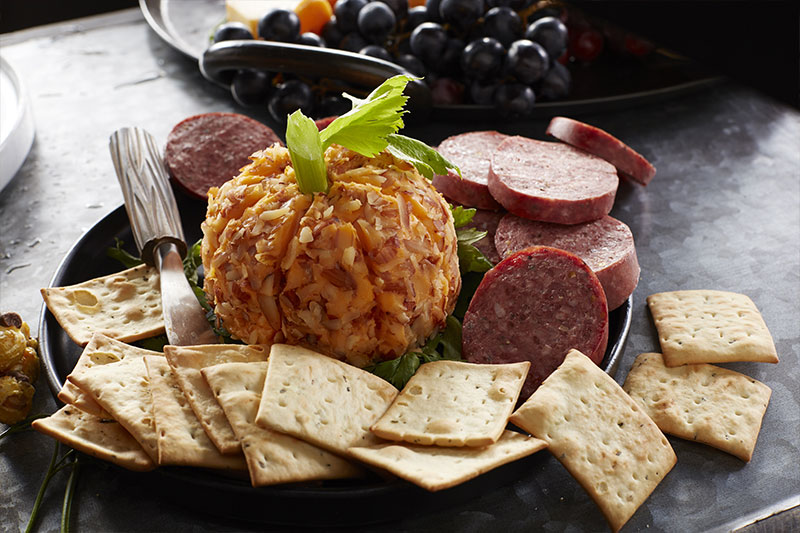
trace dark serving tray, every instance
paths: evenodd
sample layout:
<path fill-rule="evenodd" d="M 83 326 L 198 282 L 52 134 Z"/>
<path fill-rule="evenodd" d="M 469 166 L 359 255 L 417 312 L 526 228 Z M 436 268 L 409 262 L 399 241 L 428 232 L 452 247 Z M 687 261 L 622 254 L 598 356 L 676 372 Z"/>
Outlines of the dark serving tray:
<path fill-rule="evenodd" d="M 257 523 L 304 526 L 358 525 L 402 519 L 405 515 L 406 507 L 397 503 L 413 501 L 415 512 L 422 513 L 454 506 L 533 474 L 549 456 L 545 454 L 534 455 L 498 468 L 456 487 L 433 493 L 396 478 L 383 478 L 376 474 L 364 479 L 332 482 L 310 483 L 253 488 L 247 479 L 240 479 L 205 470 L 175 467 L 161 467 L 150 473 L 122 472 L 125 477 L 147 485 L 168 500 L 205 512 Z M 106 249 L 115 245 L 115 237 L 131 245 L 133 240 L 126 211 L 122 205 L 94 225 L 74 244 L 61 262 L 49 285 L 60 286 L 73 284 L 121 270 L 120 264 L 106 255 Z M 69 338 L 49 311 L 43 306 L 39 324 L 40 354 L 52 394 L 56 396 L 83 349 Z M 632 317 L 632 297 L 619 308 L 610 313 L 609 344 L 601 367 L 613 377 L 616 372 L 629 331 Z M 192 243 L 201 237 L 200 224 L 205 214 L 205 203 L 175 191 L 187 240 Z"/>

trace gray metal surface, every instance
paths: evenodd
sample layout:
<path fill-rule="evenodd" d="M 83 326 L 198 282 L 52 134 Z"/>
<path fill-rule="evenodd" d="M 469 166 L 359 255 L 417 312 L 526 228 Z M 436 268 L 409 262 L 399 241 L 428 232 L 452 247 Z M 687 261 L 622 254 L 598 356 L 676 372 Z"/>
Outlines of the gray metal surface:
<path fill-rule="evenodd" d="M 615 134 L 648 157 L 659 171 L 647 188 L 623 183 L 612 214 L 629 224 L 635 237 L 643 275 L 634 296 L 633 324 L 617 377 L 621 383 L 637 353 L 658 350 L 658 339 L 644 301 L 647 294 L 672 289 L 710 288 L 745 292 L 756 302 L 772 332 L 781 361 L 776 365 L 745 363 L 725 365 L 768 384 L 774 390 L 752 461 L 747 463 L 705 446 L 670 438 L 679 462 L 622 531 L 727 531 L 800 503 L 800 188 L 800 113 L 738 86 L 724 85 L 673 100 L 604 114 L 584 115 L 579 118 Z M 266 121 L 266 114 L 237 108 L 228 94 L 205 81 L 192 63 L 153 33 L 137 12 L 43 28 L 1 37 L 2 52 L 29 87 L 38 135 L 26 164 L 0 196 L 0 309 L 16 311 L 34 327 L 41 307 L 38 289 L 45 286 L 67 249 L 82 233 L 123 201 L 107 151 L 107 136 L 122 125 L 141 124 L 163 142 L 172 126 L 193 113 L 239 110 Z M 407 518 L 374 530 L 425 531 L 602 531 L 607 528 L 596 506 L 556 460 L 547 456 L 522 480 L 463 505 L 417 516 L 413 502 L 395 502 L 407 508 Z M 81 531 L 231 531 L 271 529 L 189 510 L 152 493 L 137 477 L 114 469 L 92 466 L 83 471 L 73 512 L 74 528 Z M 53 447 L 51 439 L 29 431 L 0 441 L 0 530 L 23 530 Z M 405 132 L 433 143 L 466 128 L 491 128 L 543 138 L 547 120 L 514 123 L 436 124 Z M 57 530 L 65 477 L 58 475 L 44 501 L 39 531 Z M 43 378 L 39 380 L 34 412 L 51 412 L 56 408 Z"/>

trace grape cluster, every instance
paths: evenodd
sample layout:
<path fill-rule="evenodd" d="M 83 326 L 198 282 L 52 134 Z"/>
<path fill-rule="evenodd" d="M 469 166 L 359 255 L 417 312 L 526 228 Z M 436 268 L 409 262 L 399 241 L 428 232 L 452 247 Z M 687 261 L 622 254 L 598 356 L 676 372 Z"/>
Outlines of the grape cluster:
<path fill-rule="evenodd" d="M 332 10 L 333 14 L 318 33 L 300 33 L 300 19 L 294 11 L 274 9 L 265 14 L 258 23 L 258 37 L 268 40 L 342 49 L 394 62 L 425 81 L 431 89 L 434 105 L 470 104 L 494 107 L 505 116 L 525 116 L 531 113 L 536 101 L 559 100 L 569 95 L 572 77 L 565 64 L 571 61 L 587 62 L 595 59 L 603 49 L 604 34 L 588 25 L 568 29 L 564 22 L 572 20 L 572 12 L 559 2 L 528 0 L 428 0 L 421 6 L 417 0 L 382 0 L 337 0 Z M 286 114 L 296 109 L 318 117 L 340 114 L 350 107 L 340 95 L 328 94 L 318 80 L 299 79 L 287 74 L 273 75 L 262 72 L 240 71 L 234 77 L 231 87 L 235 100 L 245 106 L 266 105 L 276 121 L 285 120 Z M 239 23 L 224 23 L 215 32 L 214 41 L 253 38 L 246 26 Z"/>

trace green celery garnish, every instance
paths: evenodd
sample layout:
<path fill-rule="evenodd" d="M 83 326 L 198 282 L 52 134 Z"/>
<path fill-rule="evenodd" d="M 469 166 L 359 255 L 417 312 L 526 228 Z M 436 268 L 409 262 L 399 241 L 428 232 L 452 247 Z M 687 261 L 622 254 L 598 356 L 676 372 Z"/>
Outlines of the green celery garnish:
<path fill-rule="evenodd" d="M 312 121 L 299 110 L 287 117 L 286 144 L 289 151 L 298 185 L 302 194 L 327 193 L 328 189 L 327 173 L 323 153 L 332 144 L 338 144 L 367 157 L 373 157 L 387 148 L 393 156 L 411 163 L 422 174 L 429 178 L 435 173 L 445 174 L 450 167 L 460 172 L 458 168 L 422 142 L 395 133 L 403 127 L 402 115 L 406 112 L 403 108 L 409 98 L 403 94 L 406 84 L 414 78 L 402 74 L 386 80 L 363 100 L 344 94 L 354 103 L 354 107 L 347 113 L 339 117 L 320 132 Z"/>

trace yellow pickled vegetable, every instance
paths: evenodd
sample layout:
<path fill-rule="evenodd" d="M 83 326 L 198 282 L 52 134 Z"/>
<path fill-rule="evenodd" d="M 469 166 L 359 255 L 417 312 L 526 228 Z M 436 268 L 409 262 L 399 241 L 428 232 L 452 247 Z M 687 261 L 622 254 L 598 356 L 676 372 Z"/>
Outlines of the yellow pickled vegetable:
<path fill-rule="evenodd" d="M 0 317 L 0 423 L 11 424 L 21 421 L 26 417 L 30 410 L 35 390 L 33 384 L 38 377 L 39 371 L 39 361 L 37 353 L 38 344 L 36 340 L 31 338 L 29 327 L 16 313 L 2 313 Z"/>

